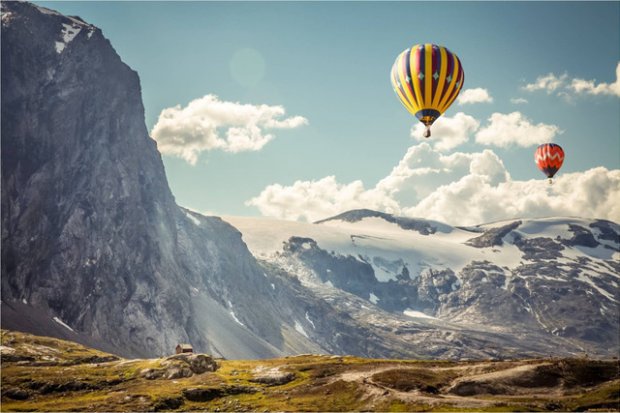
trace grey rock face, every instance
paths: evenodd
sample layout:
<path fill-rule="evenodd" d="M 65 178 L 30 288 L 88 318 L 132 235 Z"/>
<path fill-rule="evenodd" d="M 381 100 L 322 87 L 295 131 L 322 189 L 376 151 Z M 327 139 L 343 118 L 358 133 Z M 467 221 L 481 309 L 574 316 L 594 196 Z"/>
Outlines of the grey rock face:
<path fill-rule="evenodd" d="M 493 228 L 484 232 L 483 234 L 477 237 L 470 239 L 466 244 L 479 248 L 483 248 L 488 247 L 499 246 L 503 245 L 503 238 L 509 233 L 517 228 L 521 225 L 521 221 L 516 221 L 511 223 L 497 228 Z"/>
<path fill-rule="evenodd" d="M 188 291 L 169 258 L 174 254 L 176 233 L 175 206 L 155 143 L 148 135 L 143 120 L 143 112 L 138 75 L 123 63 L 99 30 L 74 18 L 45 13 L 28 3 L 2 3 L 10 18 L 2 26 L 2 292 L 5 299 L 26 299 L 32 306 L 45 307 L 77 330 L 85 331 L 127 353 L 143 353 L 145 348 L 162 350 L 170 344 L 159 334 L 163 324 L 171 327 L 173 336 L 184 337 L 190 311 Z M 55 45 L 63 42 L 63 25 L 74 27 L 79 31 L 60 53 Z M 175 290 L 174 296 L 161 292 Z"/>
<path fill-rule="evenodd" d="M 127 356 L 152 356 L 170 353 L 178 342 L 191 342 L 199 350 L 240 357 L 273 356 L 286 350 L 278 307 L 271 298 L 274 294 L 261 269 L 244 245 L 239 232 L 218 218 L 196 217 L 176 205 L 167 183 L 160 154 L 145 127 L 138 74 L 125 65 L 99 30 L 75 17 L 69 17 L 26 3 L 2 2 L 2 289 L 4 326 L 54 333 L 64 329 L 76 340 Z M 233 310 L 243 332 L 244 350 L 237 352 L 213 348 L 213 338 L 221 334 L 204 323 L 204 301 L 212 302 L 222 316 L 221 324 L 234 323 Z M 21 315 L 28 316 L 32 326 L 22 324 Z"/>
<path fill-rule="evenodd" d="M 333 220 L 340 220 L 350 222 L 358 222 L 364 218 L 373 217 L 381 218 L 389 222 L 396 224 L 403 229 L 415 231 L 423 235 L 428 235 L 433 234 L 438 231 L 443 233 L 448 227 L 448 226 L 439 222 L 429 220 L 400 217 L 385 213 L 366 209 L 360 209 L 358 210 L 352 210 L 324 220 L 317 221 L 316 224 L 319 224 Z"/>

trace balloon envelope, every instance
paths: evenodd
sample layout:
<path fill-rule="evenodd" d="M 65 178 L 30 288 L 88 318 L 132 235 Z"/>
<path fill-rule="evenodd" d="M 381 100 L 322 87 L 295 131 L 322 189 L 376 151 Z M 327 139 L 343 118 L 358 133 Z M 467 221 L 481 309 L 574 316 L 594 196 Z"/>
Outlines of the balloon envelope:
<path fill-rule="evenodd" d="M 407 110 L 428 127 L 451 105 L 458 95 L 464 83 L 464 72 L 459 58 L 445 47 L 427 43 L 415 45 L 399 54 L 393 65 L 391 73 L 391 83 L 398 97 Z"/>
<path fill-rule="evenodd" d="M 559 145 L 552 143 L 539 145 L 535 153 L 535 161 L 538 167 L 548 178 L 552 178 L 562 166 L 564 158 L 564 151 Z"/>

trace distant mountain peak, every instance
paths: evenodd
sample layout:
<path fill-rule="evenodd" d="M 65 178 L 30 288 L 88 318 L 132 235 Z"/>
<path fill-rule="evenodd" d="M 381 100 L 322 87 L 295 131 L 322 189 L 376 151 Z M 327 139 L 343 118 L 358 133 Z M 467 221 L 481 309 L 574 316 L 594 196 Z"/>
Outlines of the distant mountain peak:
<path fill-rule="evenodd" d="M 411 230 L 416 231 L 423 235 L 429 235 L 439 231 L 447 233 L 451 232 L 453 228 L 446 224 L 441 223 L 437 221 L 420 218 L 412 218 L 397 216 L 388 213 L 367 209 L 354 209 L 323 220 L 316 221 L 315 224 L 322 224 L 332 221 L 340 221 L 354 223 L 361 221 L 367 218 L 379 218 L 387 222 L 395 224 L 405 230 Z"/>

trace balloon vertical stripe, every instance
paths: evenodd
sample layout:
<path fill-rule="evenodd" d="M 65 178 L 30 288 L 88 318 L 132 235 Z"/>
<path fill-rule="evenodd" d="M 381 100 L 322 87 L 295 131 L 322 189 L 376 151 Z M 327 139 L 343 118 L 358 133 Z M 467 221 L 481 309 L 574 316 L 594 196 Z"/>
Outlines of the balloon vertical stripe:
<path fill-rule="evenodd" d="M 455 77 L 453 80 L 455 86 L 445 106 L 446 108 L 450 106 L 457 97 L 462 85 L 464 78 L 464 74 L 460 65 L 460 61 L 455 57 Z"/>
<path fill-rule="evenodd" d="M 408 71 L 408 60 L 407 58 L 409 51 L 405 51 L 401 56 L 401 69 L 399 73 L 400 81 L 403 86 L 404 93 L 412 108 L 413 107 L 417 107 L 416 101 L 411 86 L 410 82 L 406 74 Z"/>
<path fill-rule="evenodd" d="M 423 107 L 423 101 L 419 78 L 417 74 L 420 69 L 420 48 L 417 46 L 413 46 L 411 49 L 410 58 L 409 60 L 410 64 L 408 74 L 411 79 L 414 88 L 417 104 L 415 108 L 414 112 L 410 112 L 414 115 Z"/>
<path fill-rule="evenodd" d="M 432 62 L 432 44 L 425 44 L 424 49 L 424 103 L 425 107 L 430 108 L 432 103 Z"/>
<path fill-rule="evenodd" d="M 455 84 L 455 71 L 457 63 L 454 55 L 450 55 L 449 60 L 448 70 L 446 80 L 448 84 L 447 90 L 442 94 L 441 99 L 439 105 L 439 111 L 442 112 L 442 108 L 444 110 L 448 107 L 447 103 L 449 98 L 453 91 Z"/>
<path fill-rule="evenodd" d="M 433 69 L 433 75 L 435 78 L 435 73 L 439 73 L 435 84 L 432 105 L 433 109 L 439 110 L 439 97 L 441 96 L 445 82 L 445 73 L 446 67 L 442 64 L 446 58 L 445 48 L 439 47 L 436 53 L 437 58 L 436 63 Z"/>

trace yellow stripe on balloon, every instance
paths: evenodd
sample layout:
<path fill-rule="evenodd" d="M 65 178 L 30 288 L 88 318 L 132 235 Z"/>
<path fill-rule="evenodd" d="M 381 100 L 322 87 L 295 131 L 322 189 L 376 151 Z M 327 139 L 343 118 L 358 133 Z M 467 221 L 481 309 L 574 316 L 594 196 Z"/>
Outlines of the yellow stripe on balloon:
<path fill-rule="evenodd" d="M 398 96 L 401 102 L 406 108 L 409 112 L 415 115 L 415 109 L 407 98 L 408 97 L 404 96 L 402 90 L 397 85 L 397 79 L 393 74 L 392 78 L 392 82 L 394 89 Z"/>
<path fill-rule="evenodd" d="M 450 106 L 454 101 L 457 97 L 459 93 L 460 89 L 463 85 L 464 72 L 461 72 L 461 77 L 458 79 L 459 85 L 457 86 L 459 90 L 456 91 L 456 92 L 452 98 L 450 98 L 446 105 L 446 108 Z"/>
<path fill-rule="evenodd" d="M 445 84 L 445 80 L 447 68 L 447 53 L 445 47 L 440 46 L 440 60 L 441 64 L 440 67 L 440 71 L 437 88 L 436 92 L 434 93 L 432 107 L 437 110 L 441 113 L 444 113 L 439 108 L 440 97 L 441 97 Z"/>
<path fill-rule="evenodd" d="M 397 73 L 399 77 L 400 83 L 402 86 L 401 95 L 403 95 L 402 99 L 404 98 L 403 102 L 406 102 L 405 106 L 414 116 L 417 111 L 416 109 L 416 105 L 414 96 L 410 93 L 409 88 L 407 85 L 406 78 L 407 75 L 406 70 L 401 70 L 402 65 L 404 62 L 404 56 L 406 55 L 406 51 L 399 56 L 398 60 Z"/>
<path fill-rule="evenodd" d="M 427 43 L 424 47 L 425 58 L 424 76 L 425 85 L 424 100 L 424 108 L 430 108 L 432 103 L 432 55 L 432 44 Z"/>
<path fill-rule="evenodd" d="M 418 78 L 413 79 L 414 57 L 415 55 L 414 50 L 418 49 L 420 45 L 412 46 L 410 56 L 410 68 L 409 75 L 412 79 L 412 83 L 414 87 L 414 91 L 416 99 L 416 105 L 414 105 L 417 110 L 416 111 L 422 110 L 423 102 L 424 102 L 422 94 L 420 88 Z"/>
<path fill-rule="evenodd" d="M 459 66 L 459 62 L 457 58 L 453 55 L 454 64 L 453 66 L 453 70 L 451 74 L 452 78 L 447 91 L 444 95 L 439 105 L 439 109 L 440 113 L 444 113 L 448 106 L 449 106 L 447 102 L 454 88 L 457 81 L 458 81 L 457 77 Z"/>

